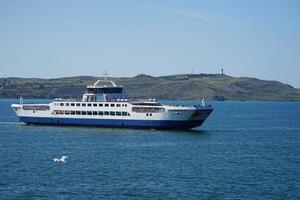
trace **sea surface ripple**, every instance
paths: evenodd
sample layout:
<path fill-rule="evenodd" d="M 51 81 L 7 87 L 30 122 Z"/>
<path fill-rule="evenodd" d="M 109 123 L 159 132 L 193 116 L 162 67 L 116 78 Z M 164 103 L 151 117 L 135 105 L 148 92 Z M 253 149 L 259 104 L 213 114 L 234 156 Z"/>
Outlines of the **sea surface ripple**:
<path fill-rule="evenodd" d="M 19 101 L 15 99 L 5 99 L 0 101 L 0 199 L 155 199 L 300 199 L 300 103 L 276 102 L 213 102 L 215 110 L 202 127 L 187 131 L 168 131 L 98 128 L 42 126 L 25 125 L 19 122 L 10 108 L 10 104 Z M 61 157 L 63 155 L 69 156 L 65 163 L 53 162 L 53 158 Z"/>

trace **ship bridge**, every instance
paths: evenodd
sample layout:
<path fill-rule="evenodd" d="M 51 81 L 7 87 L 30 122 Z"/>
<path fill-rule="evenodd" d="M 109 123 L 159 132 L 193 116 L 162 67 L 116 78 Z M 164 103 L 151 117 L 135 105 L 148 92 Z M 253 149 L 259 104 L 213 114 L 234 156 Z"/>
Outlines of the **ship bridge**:
<path fill-rule="evenodd" d="M 116 85 L 113 81 L 104 79 L 106 80 L 98 80 L 92 85 L 87 86 L 86 92 L 84 93 L 83 97 L 83 101 L 91 102 L 100 101 L 116 101 L 123 100 L 127 99 L 127 95 L 123 92 L 123 86 L 121 85 Z"/>

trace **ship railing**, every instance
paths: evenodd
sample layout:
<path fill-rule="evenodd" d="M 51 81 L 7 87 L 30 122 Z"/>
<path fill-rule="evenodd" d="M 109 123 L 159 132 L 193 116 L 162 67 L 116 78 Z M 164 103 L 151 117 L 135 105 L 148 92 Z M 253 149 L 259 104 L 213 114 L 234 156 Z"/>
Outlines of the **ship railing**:
<path fill-rule="evenodd" d="M 56 102 L 81 102 L 82 100 L 82 98 L 72 98 L 68 99 L 62 98 L 57 98 L 53 100 Z M 112 99 L 107 99 L 104 101 L 109 102 L 126 102 L 130 101 L 126 98 L 110 98 Z M 83 101 L 86 102 L 98 102 L 96 101 Z"/>
<path fill-rule="evenodd" d="M 128 101 L 132 103 L 148 102 L 156 102 L 158 101 L 154 98 L 151 98 L 147 99 L 129 99 Z"/>
<path fill-rule="evenodd" d="M 82 99 L 80 98 L 71 98 L 67 99 L 61 98 L 55 98 L 54 101 L 59 102 L 65 101 L 64 102 L 66 101 L 71 102 L 75 102 L 82 101 Z"/>
<path fill-rule="evenodd" d="M 208 109 L 213 108 L 212 105 L 208 104 L 203 105 L 201 104 L 196 104 L 198 105 L 193 105 L 193 107 L 198 108 L 207 108 Z"/>
<path fill-rule="evenodd" d="M 192 108 L 193 106 L 194 105 L 190 105 L 178 104 L 163 104 L 164 106 L 175 107 L 185 107 Z"/>
<path fill-rule="evenodd" d="M 193 108 L 212 108 L 212 105 L 208 104 L 202 105 L 204 104 L 196 104 L 192 105 L 180 104 L 177 105 L 173 104 L 162 104 L 165 106 L 173 107 L 178 108 L 178 107 Z"/>

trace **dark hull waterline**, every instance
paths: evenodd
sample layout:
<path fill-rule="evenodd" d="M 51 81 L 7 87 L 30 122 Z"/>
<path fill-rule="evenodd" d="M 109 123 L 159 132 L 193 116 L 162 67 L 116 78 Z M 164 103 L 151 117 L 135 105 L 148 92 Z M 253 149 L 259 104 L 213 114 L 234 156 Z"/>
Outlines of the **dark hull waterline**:
<path fill-rule="evenodd" d="M 201 125 L 205 120 L 187 120 L 183 121 L 169 120 L 130 120 L 108 119 L 101 119 L 69 118 L 60 118 L 38 117 L 20 117 L 19 120 L 27 124 L 53 125 L 61 126 L 77 126 L 100 127 L 123 128 L 130 128 L 153 129 L 187 129 L 194 128 Z"/>

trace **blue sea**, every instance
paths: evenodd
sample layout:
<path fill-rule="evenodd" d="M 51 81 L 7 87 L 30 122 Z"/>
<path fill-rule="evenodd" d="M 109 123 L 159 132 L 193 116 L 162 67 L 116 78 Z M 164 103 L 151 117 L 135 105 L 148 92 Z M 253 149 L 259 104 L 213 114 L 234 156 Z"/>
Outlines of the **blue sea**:
<path fill-rule="evenodd" d="M 0 199 L 155 199 L 300 199 L 300 103 L 282 102 L 213 102 L 214 111 L 202 127 L 186 131 L 168 131 L 98 128 L 46 126 L 26 125 L 20 123 L 10 108 L 10 103 L 18 103 L 17 99 L 1 99 L 0 104 Z M 69 156 L 64 163 L 52 161 L 63 155 Z M 37 102 L 46 102 L 50 100 L 31 100 Z"/>

